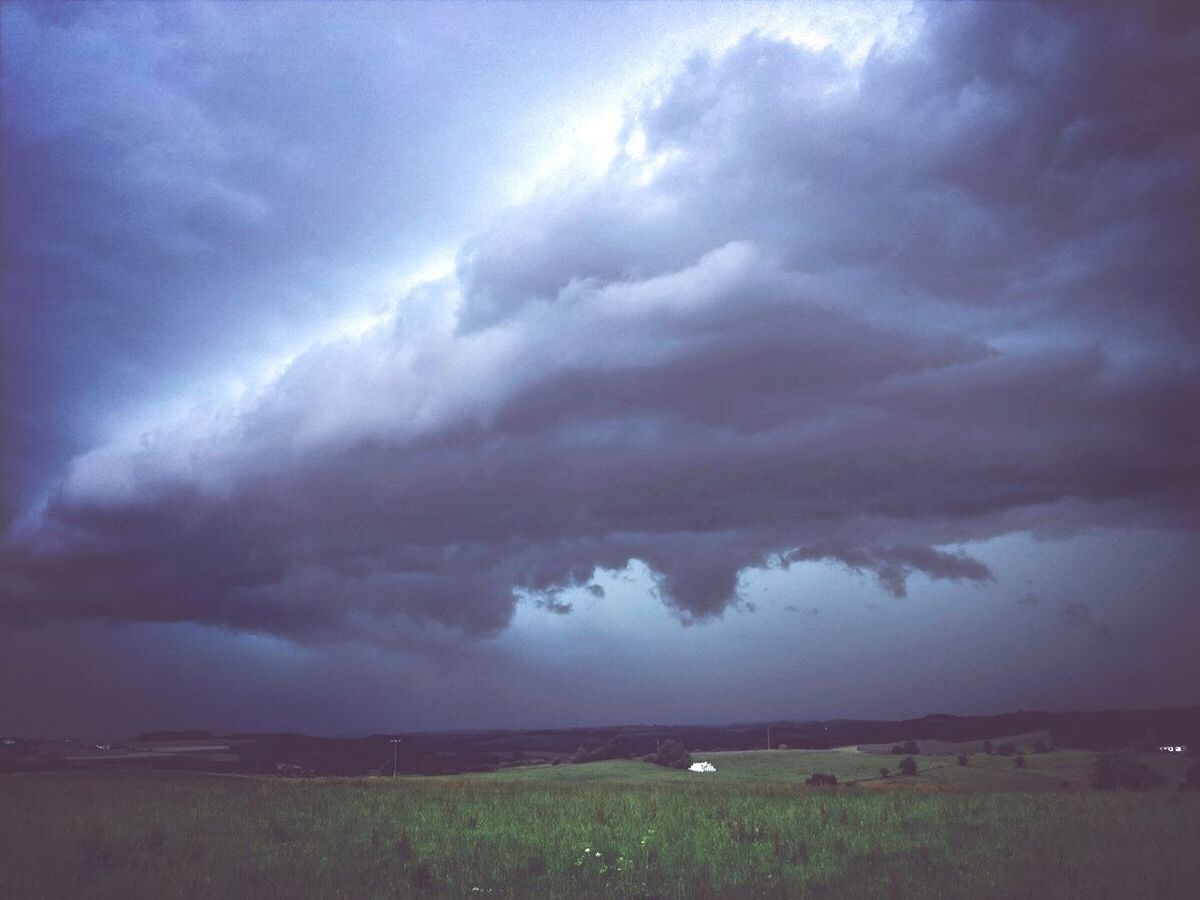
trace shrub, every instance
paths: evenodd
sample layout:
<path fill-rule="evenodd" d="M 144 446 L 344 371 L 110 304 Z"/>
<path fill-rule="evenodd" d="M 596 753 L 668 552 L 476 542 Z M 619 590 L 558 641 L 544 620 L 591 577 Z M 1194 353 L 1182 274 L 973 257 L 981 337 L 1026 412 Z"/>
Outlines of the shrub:
<path fill-rule="evenodd" d="M 836 775 L 824 773 L 813 773 L 805 782 L 810 786 L 837 786 L 837 780 Z"/>
<path fill-rule="evenodd" d="M 965 753 L 960 753 L 957 758 L 958 765 L 963 766 L 968 766 L 969 762 L 969 756 Z"/>
<path fill-rule="evenodd" d="M 1025 768 L 1026 764 L 1025 758 L 1023 754 L 1018 754 L 1014 761 L 1016 768 Z"/>
<path fill-rule="evenodd" d="M 985 754 L 992 755 L 994 752 L 993 743 L 989 740 L 984 740 L 982 743 L 982 749 Z"/>
<path fill-rule="evenodd" d="M 904 751 L 903 747 L 899 744 L 897 744 L 892 746 L 890 753 L 893 755 L 903 755 Z"/>
<path fill-rule="evenodd" d="M 1124 751 L 1113 751 L 1099 754 L 1095 761 L 1091 786 L 1096 789 L 1147 789 L 1161 784 L 1163 780 L 1159 774 L 1142 762 L 1135 753 Z"/>
<path fill-rule="evenodd" d="M 881 778 L 886 779 L 890 776 L 890 769 L 886 767 L 881 767 L 879 771 Z"/>
<path fill-rule="evenodd" d="M 1015 755 L 1017 752 L 1017 746 L 1011 742 L 1006 742 L 1001 744 L 1000 744 L 996 751 L 998 755 L 1007 756 Z"/>
<path fill-rule="evenodd" d="M 903 745 L 902 750 L 903 754 L 912 756 L 919 755 L 921 751 L 917 743 L 913 740 L 908 740 Z"/>
<path fill-rule="evenodd" d="M 915 775 L 917 771 L 917 765 L 915 760 L 909 757 L 901 761 L 899 768 L 900 774 L 908 776 Z"/>
<path fill-rule="evenodd" d="M 655 764 L 676 769 L 687 769 L 692 763 L 692 758 L 682 743 L 673 739 L 666 739 L 660 744 L 658 749 L 651 759 Z"/>

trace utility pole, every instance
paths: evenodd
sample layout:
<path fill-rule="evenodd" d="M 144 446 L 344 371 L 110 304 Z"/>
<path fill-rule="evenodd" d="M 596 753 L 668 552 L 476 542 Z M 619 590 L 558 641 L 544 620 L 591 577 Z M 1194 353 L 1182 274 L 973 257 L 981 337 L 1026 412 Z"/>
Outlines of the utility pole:
<path fill-rule="evenodd" d="M 771 748 L 771 727 L 768 723 L 767 730 L 767 749 L 770 750 Z"/>
<path fill-rule="evenodd" d="M 394 738 L 390 741 L 393 746 L 393 777 L 395 777 L 397 773 L 397 745 L 402 742 L 402 739 Z"/>

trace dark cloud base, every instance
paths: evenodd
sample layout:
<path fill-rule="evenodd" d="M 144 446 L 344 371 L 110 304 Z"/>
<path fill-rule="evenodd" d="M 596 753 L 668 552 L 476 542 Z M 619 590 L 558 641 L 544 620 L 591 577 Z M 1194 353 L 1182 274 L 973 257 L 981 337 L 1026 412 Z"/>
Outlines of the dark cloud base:
<path fill-rule="evenodd" d="M 250 402 L 164 427 L 129 446 L 100 447 L 78 458 L 34 526 L 14 527 L 0 559 L 0 615 L 6 623 L 83 618 L 204 624 L 308 640 L 359 638 L 402 647 L 438 635 L 491 635 L 507 626 L 519 591 L 533 592 L 551 613 L 570 611 L 557 594 L 640 559 L 656 573 L 661 594 L 687 621 L 719 615 L 737 599 L 740 570 L 824 559 L 874 576 L 888 593 L 903 598 L 909 575 L 979 583 L 995 576 L 960 545 L 1022 530 L 1065 532 L 1112 524 L 1195 529 L 1200 488 L 1200 387 L 1196 367 L 1198 269 L 1191 236 L 1200 195 L 1200 43 L 1195 29 L 1125 6 L 934 5 L 916 45 L 877 49 L 859 70 L 834 55 L 750 36 L 720 60 L 697 57 L 626 124 L 646 148 L 621 154 L 606 177 L 517 207 L 463 249 L 454 279 L 416 291 L 405 304 L 454 304 L 454 319 L 416 334 L 403 321 L 308 351 Z M 1066 606 L 1066 622 L 1095 629 L 1086 606 Z"/>

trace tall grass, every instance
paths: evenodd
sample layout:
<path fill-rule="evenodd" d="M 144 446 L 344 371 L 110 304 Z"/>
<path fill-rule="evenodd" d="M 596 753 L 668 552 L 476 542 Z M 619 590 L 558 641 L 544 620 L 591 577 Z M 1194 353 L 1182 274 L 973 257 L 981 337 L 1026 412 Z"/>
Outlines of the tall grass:
<path fill-rule="evenodd" d="M 1200 881 L 1200 795 L 1170 791 L 1135 794 L 1072 791 L 1027 793 L 891 790 L 667 783 L 643 785 L 472 779 L 399 779 L 291 781 L 162 773 L 65 773 L 0 778 L 0 897 L 603 897 L 1121 897 L 1189 894 Z"/>

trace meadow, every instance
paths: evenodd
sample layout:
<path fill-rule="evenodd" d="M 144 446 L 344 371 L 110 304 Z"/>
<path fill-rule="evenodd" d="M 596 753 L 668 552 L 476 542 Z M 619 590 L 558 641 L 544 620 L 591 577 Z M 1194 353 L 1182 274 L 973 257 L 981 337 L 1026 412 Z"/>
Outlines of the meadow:
<path fill-rule="evenodd" d="M 916 777 L 879 779 L 879 766 L 895 767 L 896 757 L 850 751 L 766 751 L 696 755 L 714 762 L 718 772 L 701 776 L 630 761 L 524 768 L 477 776 L 297 780 L 159 772 L 68 772 L 0 776 L 0 897 L 61 897 L 634 897 L 693 898 L 718 897 L 1114 897 L 1192 894 L 1200 879 L 1200 795 L 1167 787 L 1145 792 L 1101 792 L 1084 789 L 1090 754 L 1064 752 L 1030 755 L 1026 769 L 1016 769 L 1011 758 L 974 756 L 965 768 L 948 756 L 922 756 Z M 808 788 L 800 780 L 815 771 L 831 771 L 848 784 L 833 788 Z M 1154 761 L 1171 775 L 1178 761 Z"/>

